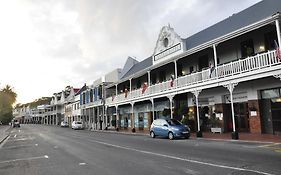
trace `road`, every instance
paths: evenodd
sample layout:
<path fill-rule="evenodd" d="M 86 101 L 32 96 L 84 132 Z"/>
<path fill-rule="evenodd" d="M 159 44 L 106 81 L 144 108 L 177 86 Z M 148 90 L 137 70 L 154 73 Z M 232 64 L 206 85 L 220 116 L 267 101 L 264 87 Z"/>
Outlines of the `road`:
<path fill-rule="evenodd" d="M 281 153 L 275 150 L 280 150 L 280 145 L 276 144 L 271 144 L 235 141 L 213 141 L 193 138 L 189 139 L 184 139 L 170 140 L 163 138 L 152 138 L 142 135 L 129 135 L 112 133 L 94 132 L 83 130 L 72 130 L 69 128 L 60 128 L 55 126 L 33 125 L 21 125 L 21 128 L 14 128 L 11 132 L 10 136 L 0 147 L 0 175 L 64 175 L 81 174 L 85 175 L 89 174 L 102 175 L 137 175 L 152 174 L 158 175 L 209 174 L 231 174 L 235 175 L 242 174 L 280 174 L 281 170 Z"/>

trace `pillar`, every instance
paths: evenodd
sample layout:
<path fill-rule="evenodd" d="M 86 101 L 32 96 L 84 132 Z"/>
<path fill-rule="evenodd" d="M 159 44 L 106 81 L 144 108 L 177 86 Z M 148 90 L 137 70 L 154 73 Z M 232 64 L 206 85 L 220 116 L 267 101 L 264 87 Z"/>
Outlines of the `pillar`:
<path fill-rule="evenodd" d="M 279 20 L 277 18 L 275 21 L 277 36 L 279 48 L 279 50 L 281 46 L 281 42 L 280 29 Z"/>
<path fill-rule="evenodd" d="M 237 87 L 238 83 L 236 83 L 228 82 L 230 83 L 223 86 L 228 89 L 230 93 L 231 106 L 232 122 L 233 130 L 232 135 L 232 139 L 236 139 L 235 140 L 239 139 L 239 136 L 237 130 L 236 132 L 235 120 L 234 113 L 233 98 L 233 91 L 236 85 Z"/>
<path fill-rule="evenodd" d="M 202 90 L 203 89 L 197 89 L 191 93 L 195 94 L 194 95 L 196 99 L 196 107 L 197 121 L 197 137 L 203 137 L 203 135 L 200 127 L 200 123 L 199 108 L 199 104 L 198 99 L 199 95 Z"/>

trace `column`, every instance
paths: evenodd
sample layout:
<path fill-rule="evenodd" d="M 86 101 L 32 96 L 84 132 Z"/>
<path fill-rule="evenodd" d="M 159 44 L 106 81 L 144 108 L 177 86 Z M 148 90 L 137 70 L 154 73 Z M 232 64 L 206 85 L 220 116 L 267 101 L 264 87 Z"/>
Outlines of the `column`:
<path fill-rule="evenodd" d="M 170 104 L 170 107 L 171 119 L 173 119 L 173 97 L 175 96 L 171 95 L 169 96 L 168 96 Z"/>
<path fill-rule="evenodd" d="M 175 72 L 175 77 L 173 78 L 177 79 L 177 75 L 178 77 L 177 72 L 177 60 L 174 60 Z"/>
<path fill-rule="evenodd" d="M 202 90 L 203 89 L 196 89 L 196 90 L 192 92 L 196 99 L 196 105 L 197 119 L 197 137 L 203 137 L 202 131 L 201 131 L 200 127 L 200 123 L 199 108 L 199 104 L 198 99 L 199 95 Z"/>
<path fill-rule="evenodd" d="M 105 128 L 107 131 L 108 123 L 108 119 L 107 112 L 108 114 L 107 110 L 108 106 L 105 106 L 105 116 L 104 114 L 105 118 Z"/>
<path fill-rule="evenodd" d="M 116 104 L 115 109 L 116 107 L 116 129 L 118 132 L 119 128 L 119 117 L 118 110 L 118 106 Z"/>
<path fill-rule="evenodd" d="M 279 20 L 277 19 L 276 18 L 275 22 L 277 34 L 277 36 L 279 48 L 280 50 L 281 44 L 281 39 L 280 36 L 281 38 L 280 33 L 280 29 Z"/>
<path fill-rule="evenodd" d="M 93 107 L 93 128 L 95 131 L 96 127 L 96 118 L 95 107 Z"/>
<path fill-rule="evenodd" d="M 97 110 L 97 121 L 98 119 L 97 123 L 98 127 L 97 126 L 98 130 L 101 130 L 100 121 L 101 121 L 100 118 L 100 110 L 98 105 Z"/>
<path fill-rule="evenodd" d="M 129 127 L 133 126 L 132 129 L 133 127 L 132 132 L 135 132 L 135 124 L 134 120 L 135 122 L 134 115 L 134 102 L 131 102 L 131 108 L 132 106 L 131 111 L 131 116 L 132 114 L 131 121 L 131 126 Z"/>
<path fill-rule="evenodd" d="M 150 100 L 152 104 L 152 114 L 153 120 L 157 119 L 155 117 L 155 113 L 154 110 L 155 112 L 154 105 L 154 99 L 152 97 Z"/>
<path fill-rule="evenodd" d="M 232 121 L 233 130 L 232 135 L 232 139 L 236 139 L 235 140 L 239 139 L 239 136 L 237 130 L 236 132 L 235 120 L 234 113 L 233 98 L 233 91 L 236 85 L 237 87 L 238 83 L 234 83 L 230 82 L 228 83 L 230 84 L 222 85 L 229 90 L 230 94 L 231 105 Z"/>
<path fill-rule="evenodd" d="M 151 84 L 151 82 L 150 71 L 147 71 L 148 75 L 148 86 L 152 85 Z"/>

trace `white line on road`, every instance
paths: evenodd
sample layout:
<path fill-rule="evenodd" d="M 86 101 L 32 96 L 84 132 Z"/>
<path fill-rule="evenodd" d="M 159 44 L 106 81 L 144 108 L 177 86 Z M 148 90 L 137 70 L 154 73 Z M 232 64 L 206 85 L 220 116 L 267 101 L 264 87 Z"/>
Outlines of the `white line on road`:
<path fill-rule="evenodd" d="M 16 159 L 4 161 L 1 161 L 0 164 L 7 163 L 15 162 L 20 161 L 32 160 L 41 159 L 46 159 L 50 158 L 46 155 L 42 156 L 36 157 L 23 158 L 21 159 Z"/>
<path fill-rule="evenodd" d="M 79 165 L 86 165 L 86 163 L 79 163 Z"/>
<path fill-rule="evenodd" d="M 14 141 L 22 141 L 29 140 L 33 140 L 35 138 L 27 137 L 29 138 L 24 138 L 16 139 L 8 140 L 9 142 Z"/>
<path fill-rule="evenodd" d="M 202 162 L 200 161 L 183 158 L 157 153 L 152 152 L 148 151 L 140 150 L 132 148 L 116 145 L 108 143 L 95 140 L 88 140 L 90 141 L 101 144 L 114 147 L 117 148 L 133 151 L 142 153 L 156 156 L 168 158 L 182 161 L 194 163 L 204 165 L 216 167 L 222 168 L 235 170 L 242 171 L 252 172 L 260 174 L 269 175 L 274 175 L 266 172 L 265 172 L 254 170 L 242 168 L 229 166 L 216 164 L 212 163 Z"/>
<path fill-rule="evenodd" d="M 24 147 L 32 147 L 33 145 L 34 144 L 30 144 L 26 145 L 19 145 L 13 146 L 3 147 L 3 149 L 10 149 Z M 35 146 L 36 146 L 36 145 L 35 144 Z"/>
<path fill-rule="evenodd" d="M 15 134 L 14 137 L 15 139 L 17 136 L 17 134 Z"/>

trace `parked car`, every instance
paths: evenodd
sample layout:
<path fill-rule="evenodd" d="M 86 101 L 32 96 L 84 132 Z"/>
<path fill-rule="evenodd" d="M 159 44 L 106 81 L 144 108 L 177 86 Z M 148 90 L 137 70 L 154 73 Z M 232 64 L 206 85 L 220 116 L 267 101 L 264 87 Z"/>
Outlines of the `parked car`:
<path fill-rule="evenodd" d="M 80 121 L 73 121 L 72 124 L 72 129 L 85 129 L 83 127 L 83 123 Z"/>
<path fill-rule="evenodd" d="M 61 127 L 69 127 L 68 122 L 66 121 L 62 121 L 61 123 Z"/>
<path fill-rule="evenodd" d="M 12 122 L 12 126 L 15 127 L 20 127 L 20 122 L 17 120 L 13 120 Z"/>
<path fill-rule="evenodd" d="M 190 136 L 190 129 L 188 126 L 184 125 L 178 121 L 174 119 L 157 119 L 153 121 L 153 122 L 150 129 L 150 136 L 153 138 L 155 138 L 155 136 L 162 136 L 167 137 L 172 140 L 173 139 L 176 137 L 180 137 L 189 138 Z"/>

